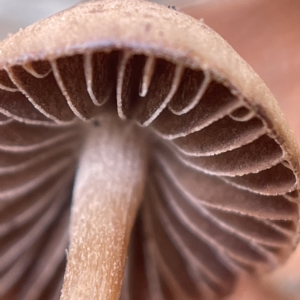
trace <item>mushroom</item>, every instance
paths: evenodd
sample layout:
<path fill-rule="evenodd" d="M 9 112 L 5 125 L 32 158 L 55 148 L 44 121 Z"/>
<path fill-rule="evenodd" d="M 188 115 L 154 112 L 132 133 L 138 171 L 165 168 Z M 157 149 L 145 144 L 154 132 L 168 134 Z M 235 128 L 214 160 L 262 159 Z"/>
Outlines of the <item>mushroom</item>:
<path fill-rule="evenodd" d="M 104 0 L 86 2 L 37 23 L 8 38 L 0 44 L 0 237 L 0 299 L 58 299 L 64 277 L 60 299 L 220 299 L 231 293 L 238 278 L 243 274 L 260 274 L 284 262 L 297 243 L 299 199 L 299 151 L 288 125 L 273 96 L 263 82 L 220 36 L 201 22 L 172 9 L 142 0 Z M 64 273 L 65 256 L 68 265 Z M 70 206 L 71 218 L 68 227 Z"/>
<path fill-rule="evenodd" d="M 299 102 L 300 88 L 298 81 L 300 74 L 300 42 L 298 29 L 300 25 L 300 4 L 299 0 L 275 1 L 262 0 L 258 1 L 249 0 L 223 1 L 209 1 L 187 6 L 187 1 L 182 1 L 180 6 L 178 2 L 178 9 L 191 14 L 198 19 L 203 18 L 207 24 L 221 35 L 253 68 L 262 78 L 275 96 L 285 114 L 299 144 L 300 138 Z M 273 289 L 283 294 L 284 299 L 295 298 L 299 295 L 300 279 L 300 246 L 286 264 L 262 279 L 274 288 Z"/>

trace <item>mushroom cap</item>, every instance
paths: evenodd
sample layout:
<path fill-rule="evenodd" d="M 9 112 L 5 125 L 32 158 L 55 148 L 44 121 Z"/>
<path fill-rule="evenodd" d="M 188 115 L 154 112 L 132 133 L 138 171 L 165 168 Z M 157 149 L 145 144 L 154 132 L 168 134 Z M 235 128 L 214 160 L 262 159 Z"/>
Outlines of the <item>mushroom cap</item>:
<path fill-rule="evenodd" d="M 133 233 L 123 291 L 128 291 L 132 299 L 145 299 L 142 293 L 156 293 L 166 299 L 216 299 L 230 293 L 240 273 L 257 273 L 268 270 L 285 261 L 297 243 L 299 199 L 299 150 L 287 123 L 273 96 L 263 82 L 223 39 L 203 23 L 172 9 L 140 0 L 104 0 L 83 3 L 28 27 L 0 43 L 0 238 L 0 283 L 4 288 L 0 297 L 20 297 L 24 299 L 54 299 L 58 297 L 63 274 L 64 258 L 67 245 L 67 226 L 73 179 L 85 129 L 83 122 L 89 122 L 96 116 L 112 109 L 123 119 L 132 119 L 148 133 L 150 155 L 148 177 L 142 206 Z"/>

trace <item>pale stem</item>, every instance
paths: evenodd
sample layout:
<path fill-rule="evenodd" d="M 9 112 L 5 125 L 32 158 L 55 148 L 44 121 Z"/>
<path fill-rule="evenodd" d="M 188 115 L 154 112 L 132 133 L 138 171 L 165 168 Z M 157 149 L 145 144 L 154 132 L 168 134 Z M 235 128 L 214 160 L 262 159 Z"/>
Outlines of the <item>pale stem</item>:
<path fill-rule="evenodd" d="M 127 251 L 130 235 L 140 201 L 142 196 L 145 178 L 146 158 L 145 141 L 142 137 L 140 131 L 135 125 L 123 122 L 112 116 L 99 118 L 99 127 L 95 122 L 88 127 L 86 143 L 82 154 L 78 171 L 75 182 L 70 229 L 70 246 L 66 272 L 60 300 L 117 300 L 119 296 L 126 262 Z"/>

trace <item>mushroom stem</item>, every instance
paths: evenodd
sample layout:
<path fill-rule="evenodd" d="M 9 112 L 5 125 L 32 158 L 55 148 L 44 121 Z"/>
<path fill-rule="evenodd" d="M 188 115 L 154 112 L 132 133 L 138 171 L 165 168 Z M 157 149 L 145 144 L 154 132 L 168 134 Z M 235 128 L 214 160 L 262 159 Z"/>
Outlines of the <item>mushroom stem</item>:
<path fill-rule="evenodd" d="M 98 119 L 89 125 L 87 136 L 75 182 L 70 229 L 70 246 L 67 267 L 61 296 L 62 300 L 93 300 L 100 299 L 111 300 L 118 299 L 120 292 L 127 255 L 127 251 L 130 235 L 143 192 L 146 167 L 146 153 L 144 143 L 137 126 L 129 122 L 125 123 L 110 115 Z"/>

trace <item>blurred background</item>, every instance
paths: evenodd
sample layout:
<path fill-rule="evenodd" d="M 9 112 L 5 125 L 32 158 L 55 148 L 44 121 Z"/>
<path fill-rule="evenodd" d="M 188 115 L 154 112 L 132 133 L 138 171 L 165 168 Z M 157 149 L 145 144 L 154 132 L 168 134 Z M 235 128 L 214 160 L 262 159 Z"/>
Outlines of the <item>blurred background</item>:
<path fill-rule="evenodd" d="M 286 115 L 289 122 L 294 131 L 300 143 L 300 120 L 299 113 L 300 105 L 299 101 L 300 91 L 300 0 L 157 0 L 157 2 L 167 5 L 175 5 L 180 10 L 190 14 L 197 18 L 201 19 L 224 37 L 255 70 L 265 81 L 279 102 Z M 229 300 L 264 300 L 273 299 L 296 300 L 300 299 L 300 249 L 299 247 L 284 266 L 261 280 L 249 279 L 243 279 L 237 289 L 236 293 Z M 80 0 L 32 0 L 28 1 L 20 0 L 0 0 L 0 40 L 36 21 L 81 2 Z"/>
<path fill-rule="evenodd" d="M 0 0 L 0 40 L 4 39 L 8 33 L 13 33 L 17 31 L 21 28 L 25 27 L 40 19 L 42 19 L 57 12 L 67 8 L 81 1 L 78 0 L 32 0 L 28 1 L 20 0 Z"/>

